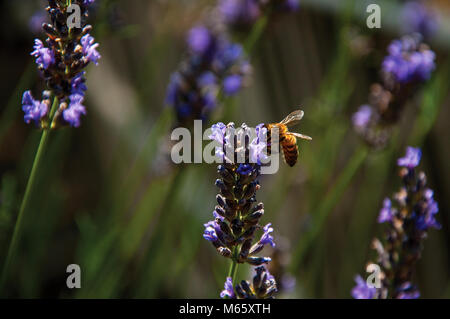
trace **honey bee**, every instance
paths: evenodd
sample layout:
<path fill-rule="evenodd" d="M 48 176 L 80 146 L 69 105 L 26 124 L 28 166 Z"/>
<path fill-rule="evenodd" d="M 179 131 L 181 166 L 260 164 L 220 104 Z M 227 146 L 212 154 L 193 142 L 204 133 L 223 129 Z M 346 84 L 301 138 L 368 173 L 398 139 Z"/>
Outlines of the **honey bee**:
<path fill-rule="evenodd" d="M 276 123 L 267 124 L 264 126 L 268 129 L 267 138 L 267 151 L 269 155 L 271 151 L 271 129 L 278 126 L 279 132 L 279 143 L 282 149 L 283 157 L 286 163 L 291 167 L 295 165 L 297 161 L 298 155 L 297 138 L 308 140 L 312 140 L 312 138 L 308 136 L 299 133 L 289 132 L 288 127 L 296 125 L 304 116 L 304 112 L 301 110 L 296 110 L 290 114 L 280 122 Z"/>

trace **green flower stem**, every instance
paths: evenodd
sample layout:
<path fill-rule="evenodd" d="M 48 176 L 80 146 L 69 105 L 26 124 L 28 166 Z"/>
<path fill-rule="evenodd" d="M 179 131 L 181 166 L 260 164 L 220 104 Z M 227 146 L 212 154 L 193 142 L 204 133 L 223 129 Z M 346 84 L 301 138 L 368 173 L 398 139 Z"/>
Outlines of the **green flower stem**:
<path fill-rule="evenodd" d="M 42 162 L 42 158 L 48 143 L 50 129 L 47 128 L 43 130 L 38 148 L 35 157 L 29 177 L 26 187 L 25 192 L 16 221 L 6 260 L 3 269 L 0 284 L 0 288 L 4 288 L 5 282 L 11 266 L 14 260 L 20 238 L 20 236 L 23 226 L 24 215 L 27 210 L 30 203 L 31 194 L 36 183 L 36 176 Z M 58 98 L 55 96 L 50 113 L 50 123 L 52 119 L 59 104 Z"/>
<path fill-rule="evenodd" d="M 237 260 L 237 256 L 238 248 L 236 245 L 233 250 L 232 262 L 229 269 L 228 277 L 231 277 L 233 286 L 234 288 L 236 274 L 237 272 L 238 265 Z"/>
<path fill-rule="evenodd" d="M 268 23 L 269 18 L 270 14 L 270 10 L 256 22 L 251 31 L 244 44 L 244 48 L 246 52 L 250 55 L 258 41 L 261 37 Z"/>

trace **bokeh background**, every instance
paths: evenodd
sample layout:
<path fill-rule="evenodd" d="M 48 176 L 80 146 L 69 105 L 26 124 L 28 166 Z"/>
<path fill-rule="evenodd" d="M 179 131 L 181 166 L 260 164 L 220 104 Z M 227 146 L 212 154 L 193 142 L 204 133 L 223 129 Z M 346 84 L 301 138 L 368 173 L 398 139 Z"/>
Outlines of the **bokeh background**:
<path fill-rule="evenodd" d="M 119 298 L 217 298 L 230 265 L 202 238 L 203 224 L 209 220 L 215 204 L 216 166 L 206 164 L 174 165 L 169 161 L 170 133 L 175 122 L 172 110 L 165 105 L 166 90 L 170 77 L 186 53 L 185 32 L 204 18 L 204 10 L 215 5 L 216 1 L 196 0 L 98 0 L 91 18 L 102 59 L 97 67 L 88 69 L 87 115 L 79 129 L 62 129 L 52 134 L 27 217 L 19 254 L 7 284 L 7 297 Z M 302 0 L 300 11 L 271 18 L 257 36 L 255 46 L 248 54 L 253 67 L 252 81 L 238 96 L 224 100 L 212 115 L 209 124 L 221 120 L 252 125 L 280 120 L 300 104 L 306 115 L 297 129 L 313 137 L 311 144 L 301 141 L 299 162 L 293 169 L 283 164 L 277 174 L 262 177 L 257 199 L 265 203 L 264 221 L 271 221 L 275 228 L 276 251 L 270 252 L 286 285 L 278 298 L 349 298 L 356 273 L 364 274 L 365 263 L 375 254 L 369 247 L 372 237 L 382 234 L 383 226 L 375 222 L 384 197 L 389 196 L 400 186 L 395 159 L 404 154 L 405 145 L 421 146 L 424 154 L 422 165 L 440 207 L 438 218 L 444 228 L 430 231 L 415 275 L 423 298 L 450 298 L 449 262 L 450 156 L 450 94 L 450 1 L 426 1 L 439 15 L 439 30 L 428 43 L 437 54 L 437 66 L 432 79 L 410 99 L 391 143 L 384 150 L 368 151 L 352 129 L 351 116 L 367 99 L 370 84 L 379 80 L 380 65 L 389 42 L 403 34 L 404 25 L 398 17 L 404 1 Z M 43 90 L 31 53 L 34 37 L 45 38 L 30 21 L 44 7 L 45 1 L 3 0 L 0 5 L 0 69 L 0 262 L 4 260 L 15 220 L 41 132 L 23 122 L 20 102 L 24 89 Z M 367 4 L 375 2 L 382 6 L 382 28 L 369 30 L 365 24 Z M 69 290 L 66 286 L 66 266 L 79 263 L 82 271 L 82 289 Z M 237 279 L 250 278 L 249 267 L 240 265 Z"/>

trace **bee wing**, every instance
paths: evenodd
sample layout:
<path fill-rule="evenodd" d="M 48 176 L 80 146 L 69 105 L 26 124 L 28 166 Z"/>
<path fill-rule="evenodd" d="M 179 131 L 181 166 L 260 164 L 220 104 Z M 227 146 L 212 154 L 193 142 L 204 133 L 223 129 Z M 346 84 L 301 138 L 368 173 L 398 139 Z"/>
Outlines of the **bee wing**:
<path fill-rule="evenodd" d="M 283 124 L 287 126 L 292 126 L 296 124 L 303 118 L 304 114 L 305 113 L 301 110 L 296 110 L 288 115 L 288 116 L 281 121 L 280 124 Z"/>
<path fill-rule="evenodd" d="M 293 132 L 289 132 L 285 134 L 289 134 L 295 136 L 295 137 L 307 140 L 311 140 L 313 139 L 309 136 L 298 133 Z"/>

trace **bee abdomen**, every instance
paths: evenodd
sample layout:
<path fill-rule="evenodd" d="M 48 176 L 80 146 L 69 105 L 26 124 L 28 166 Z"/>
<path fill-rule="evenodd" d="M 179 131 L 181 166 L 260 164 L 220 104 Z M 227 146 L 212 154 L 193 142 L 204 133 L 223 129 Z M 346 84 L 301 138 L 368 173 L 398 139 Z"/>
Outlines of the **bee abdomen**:
<path fill-rule="evenodd" d="M 284 158 L 286 163 L 291 167 L 295 165 L 297 161 L 298 155 L 298 148 L 297 146 L 295 136 L 294 138 L 290 138 L 290 137 L 291 136 L 287 137 L 285 142 L 282 145 Z"/>

